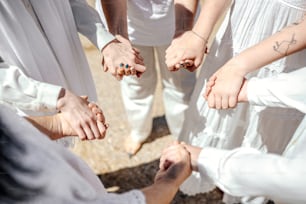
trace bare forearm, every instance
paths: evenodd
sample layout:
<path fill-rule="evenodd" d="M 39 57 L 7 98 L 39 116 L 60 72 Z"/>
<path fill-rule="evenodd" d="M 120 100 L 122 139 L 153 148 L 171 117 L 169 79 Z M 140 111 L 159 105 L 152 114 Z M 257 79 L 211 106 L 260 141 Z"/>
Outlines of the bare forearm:
<path fill-rule="evenodd" d="M 244 51 L 229 62 L 230 63 L 238 64 L 238 68 L 239 67 L 243 69 L 238 71 L 244 75 L 248 73 L 256 70 L 274 61 L 282 58 L 288 55 L 290 55 L 303 49 L 305 49 L 306 45 L 306 22 L 305 15 L 302 21 L 289 26 L 283 29 L 279 32 L 264 40 L 258 44 Z"/>
<path fill-rule="evenodd" d="M 143 189 L 142 190 L 142 191 L 145 195 L 147 204 L 157 204 L 155 203 L 164 204 L 168 204 L 172 201 L 178 190 L 178 189 L 179 188 L 174 185 L 164 182 L 162 183 L 156 183 L 150 186 Z"/>
<path fill-rule="evenodd" d="M 110 32 L 115 35 L 118 34 L 128 39 L 127 24 L 127 0 L 101 0 L 101 4 L 103 8 L 103 10 L 108 26 Z"/>
<path fill-rule="evenodd" d="M 34 126 L 39 130 L 48 136 L 49 136 L 49 138 L 53 140 L 58 139 L 63 136 L 62 135 L 61 130 L 58 125 L 59 125 L 57 120 L 56 116 L 27 116 L 26 119 Z"/>
<path fill-rule="evenodd" d="M 204 38 L 207 39 L 209 38 L 217 22 L 221 17 L 231 3 L 231 0 L 205 0 L 201 7 L 201 13 L 192 30 Z"/>
<path fill-rule="evenodd" d="M 176 33 L 180 33 L 192 29 L 194 21 L 194 17 L 197 9 L 198 4 L 198 0 L 174 0 L 175 10 L 175 25 Z"/>

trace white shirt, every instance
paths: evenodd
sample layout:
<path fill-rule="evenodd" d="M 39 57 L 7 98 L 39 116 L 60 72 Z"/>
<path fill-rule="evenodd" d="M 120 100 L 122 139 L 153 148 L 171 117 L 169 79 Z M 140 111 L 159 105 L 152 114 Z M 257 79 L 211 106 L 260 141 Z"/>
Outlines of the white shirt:
<path fill-rule="evenodd" d="M 14 66 L 9 66 L 4 63 L 0 63 L 0 104 L 6 104 L 18 108 L 25 110 L 42 111 L 55 111 L 57 101 L 61 88 L 60 86 L 53 85 L 37 81 L 27 77 L 21 70 Z"/>
<path fill-rule="evenodd" d="M 305 147 L 306 137 L 306 117 L 304 119 L 295 133 L 284 154 L 285 157 L 271 154 L 266 154 L 251 148 L 239 148 L 232 150 L 222 150 L 211 148 L 204 148 L 199 155 L 198 164 L 200 174 L 205 174 L 209 176 L 215 184 L 225 192 L 235 196 L 264 196 L 273 200 L 278 203 L 306 204 L 306 196 L 305 192 L 306 186 L 306 151 Z M 292 107 L 306 113 L 306 68 L 289 73 L 283 73 L 273 78 L 255 79 L 250 80 L 247 88 L 249 102 L 253 104 L 282 107 Z"/>
<path fill-rule="evenodd" d="M 170 43 L 174 34 L 175 26 L 175 16 L 173 0 L 153 0 L 149 1 L 143 0 L 128 0 L 127 3 L 128 8 L 127 12 L 128 30 L 129 38 L 132 43 L 137 45 L 148 46 L 155 46 L 166 45 Z M 96 7 L 104 23 L 105 21 L 106 23 L 100 0 L 96 0 Z"/>

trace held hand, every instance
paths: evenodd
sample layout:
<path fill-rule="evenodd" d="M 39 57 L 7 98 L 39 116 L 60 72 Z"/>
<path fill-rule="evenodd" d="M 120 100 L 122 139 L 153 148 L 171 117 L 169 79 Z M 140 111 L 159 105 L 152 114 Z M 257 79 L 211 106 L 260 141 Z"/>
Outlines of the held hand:
<path fill-rule="evenodd" d="M 110 71 L 113 76 L 120 80 L 125 76 L 134 75 L 140 76 L 146 69 L 143 62 L 143 58 L 140 55 L 139 51 L 132 47 L 131 43 L 126 39 L 118 35 L 117 35 L 115 40 L 111 42 L 102 50 L 102 54 L 104 57 L 102 62 L 105 72 Z"/>
<path fill-rule="evenodd" d="M 202 148 L 194 146 L 188 145 L 183 142 L 181 143 L 190 154 L 191 158 L 191 162 L 192 170 L 197 171 L 198 171 L 198 161 L 197 163 L 199 155 L 202 149 Z"/>
<path fill-rule="evenodd" d="M 97 138 L 103 138 L 105 134 L 101 126 L 99 130 L 97 123 L 97 117 L 88 106 L 88 100 L 75 95 L 67 90 L 63 89 L 63 90 L 59 97 L 57 104 L 57 108 L 61 113 L 65 120 L 69 122 L 69 123 L 73 129 L 77 134 L 81 140 L 89 139 L 89 140 Z M 100 117 L 101 120 L 101 116 Z"/>
<path fill-rule="evenodd" d="M 190 156 L 189 152 L 185 149 L 183 145 L 179 144 L 176 141 L 176 143 L 165 149 L 160 159 L 160 169 L 155 178 L 155 182 L 157 182 L 163 180 L 168 180 L 174 182 L 178 187 L 191 173 Z"/>
<path fill-rule="evenodd" d="M 222 109 L 233 108 L 237 105 L 238 95 L 245 79 L 243 74 L 237 71 L 236 65 L 228 63 L 222 67 L 215 73 L 212 76 L 209 80 L 207 84 L 206 90 L 204 96 L 208 102 L 208 106 L 211 108 Z"/>
<path fill-rule="evenodd" d="M 204 55 L 206 52 L 207 40 L 203 39 L 197 35 L 192 31 L 187 31 L 182 34 L 174 38 L 171 44 L 166 51 L 166 63 L 170 71 L 175 71 L 182 67 L 182 64 L 187 66 L 183 67 L 189 70 L 189 71 L 193 71 L 199 67 L 202 62 Z"/>

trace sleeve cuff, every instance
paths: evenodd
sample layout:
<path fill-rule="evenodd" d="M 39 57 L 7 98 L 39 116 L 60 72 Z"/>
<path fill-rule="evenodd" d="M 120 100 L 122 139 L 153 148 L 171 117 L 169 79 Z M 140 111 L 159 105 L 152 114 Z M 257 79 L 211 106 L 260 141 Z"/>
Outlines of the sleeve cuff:
<path fill-rule="evenodd" d="M 208 176 L 214 183 L 217 181 L 219 173 L 219 169 L 220 163 L 225 156 L 230 151 L 226 150 L 221 150 L 213 148 L 203 148 L 203 149 L 200 154 L 198 160 L 198 168 L 199 172 L 201 175 L 204 174 Z"/>
<path fill-rule="evenodd" d="M 56 110 L 56 107 L 59 94 L 62 88 L 62 87 L 50 84 L 41 83 L 39 90 L 38 99 L 41 103 L 40 105 L 39 103 L 39 107 L 38 109 L 42 111 L 47 111 L 45 110 L 51 111 Z"/>
<path fill-rule="evenodd" d="M 110 33 L 106 30 L 102 24 L 98 24 L 96 25 L 97 31 L 96 30 L 97 34 L 97 44 L 98 48 L 100 51 L 109 43 L 115 39 L 115 37 Z"/>

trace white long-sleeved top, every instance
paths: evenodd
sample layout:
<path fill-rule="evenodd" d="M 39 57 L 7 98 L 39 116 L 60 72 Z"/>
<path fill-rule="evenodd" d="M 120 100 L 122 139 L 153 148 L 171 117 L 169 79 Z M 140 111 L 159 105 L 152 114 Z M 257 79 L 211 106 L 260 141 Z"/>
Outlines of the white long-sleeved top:
<path fill-rule="evenodd" d="M 58 86 L 37 81 L 30 78 L 25 75 L 21 70 L 14 66 L 9 66 L 4 63 L 0 63 L 0 104 L 6 104 L 18 108 L 25 110 L 42 111 L 56 111 L 56 106 L 57 100 L 62 87 Z"/>
<path fill-rule="evenodd" d="M 283 156 L 263 153 L 255 149 L 249 148 L 239 148 L 232 150 L 223 150 L 212 148 L 204 148 L 199 155 L 198 164 L 200 174 L 205 174 L 209 176 L 215 184 L 225 192 L 237 196 L 264 196 L 274 200 L 277 203 L 306 204 L 306 196 L 305 192 L 306 186 L 306 149 L 303 147 L 306 143 L 306 121 L 305 117 L 296 131 Z M 306 113 L 306 86 L 304 85 L 306 81 L 306 68 L 289 73 L 284 73 L 272 78 L 258 79 L 255 78 L 250 80 L 247 89 L 248 95 L 248 99 L 251 104 L 280 107 L 292 107 Z"/>
<path fill-rule="evenodd" d="M 86 36 L 95 45 L 101 50 L 106 45 L 115 37 L 106 31 L 97 12 L 93 8 L 89 6 L 85 0 L 64 0 L 42 1 L 25 0 L 21 1 L 1 0 L 0 3 L 0 56 L 6 64 L 20 68 L 26 76 L 36 80 L 64 87 L 78 95 L 88 95 L 90 100 L 97 100 L 94 82 L 91 75 L 90 69 L 79 38 L 78 32 Z"/>

